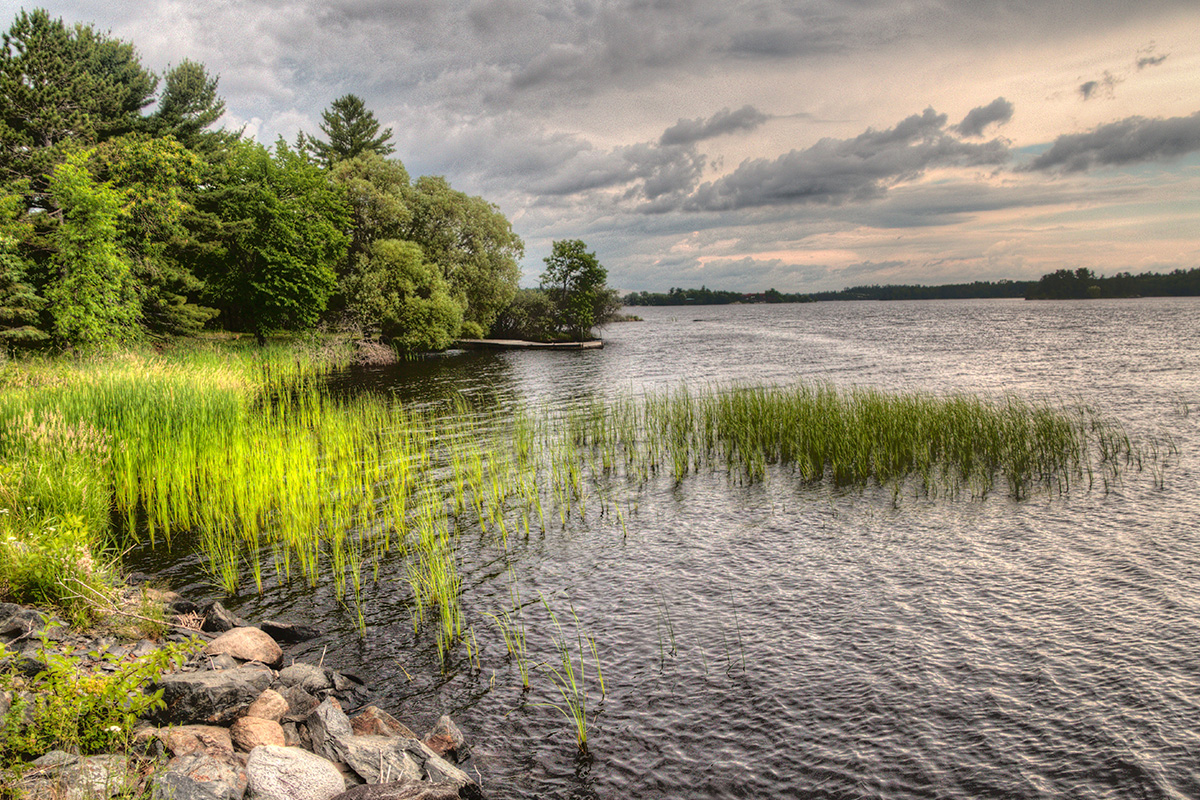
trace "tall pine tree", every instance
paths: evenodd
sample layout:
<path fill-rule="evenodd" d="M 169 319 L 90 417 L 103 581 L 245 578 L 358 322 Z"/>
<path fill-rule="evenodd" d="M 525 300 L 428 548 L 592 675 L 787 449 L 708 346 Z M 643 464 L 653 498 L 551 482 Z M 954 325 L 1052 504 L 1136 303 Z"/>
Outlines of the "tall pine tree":
<path fill-rule="evenodd" d="M 328 143 L 302 133 L 299 138 L 304 150 L 327 168 L 342 160 L 351 159 L 368 152 L 373 152 L 383 156 L 391 154 L 395 148 L 387 142 L 393 136 L 390 127 L 380 132 L 380 124 L 373 113 L 366 108 L 363 99 L 353 94 L 348 94 L 332 102 L 330 108 L 322 113 L 323 122 L 319 127 L 328 139 Z"/>

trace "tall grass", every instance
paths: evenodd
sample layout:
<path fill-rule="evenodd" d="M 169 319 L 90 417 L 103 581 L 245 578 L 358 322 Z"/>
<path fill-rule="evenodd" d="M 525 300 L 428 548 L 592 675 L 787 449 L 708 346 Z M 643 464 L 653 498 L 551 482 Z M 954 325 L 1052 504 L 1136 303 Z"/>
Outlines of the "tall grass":
<path fill-rule="evenodd" d="M 1018 398 L 938 397 L 816 385 L 688 389 L 502 415 L 474 408 L 466 399 L 416 410 L 378 398 L 338 399 L 321 392 L 320 376 L 334 364 L 321 347 L 248 349 L 204 345 L 165 354 L 130 354 L 92 362 L 46 361 L 4 365 L 0 378 L 0 594 L 64 603 L 62 587 L 78 580 L 101 581 L 114 552 L 136 541 L 167 542 L 181 530 L 195 533 L 214 581 L 229 593 L 286 581 L 329 582 L 363 627 L 363 582 L 380 577 L 380 563 L 403 556 L 415 626 L 433 631 L 444 657 L 463 636 L 458 536 L 473 529 L 498 546 L 589 514 L 610 518 L 627 534 L 621 500 L 660 476 L 678 482 L 706 470 L 725 470 L 742 481 L 760 481 L 777 471 L 805 483 L 890 486 L 898 499 L 903 492 L 983 497 L 999 489 L 1018 499 L 1040 490 L 1063 492 L 1078 484 L 1112 486 L 1125 470 L 1155 456 L 1086 407 L 1036 405 Z"/>

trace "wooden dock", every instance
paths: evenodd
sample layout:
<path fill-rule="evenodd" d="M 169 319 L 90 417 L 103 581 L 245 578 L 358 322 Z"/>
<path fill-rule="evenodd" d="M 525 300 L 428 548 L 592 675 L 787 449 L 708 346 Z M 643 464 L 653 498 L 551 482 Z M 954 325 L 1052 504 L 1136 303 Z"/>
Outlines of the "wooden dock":
<path fill-rule="evenodd" d="M 455 341 L 454 346 L 460 348 L 470 350 L 540 349 L 557 350 L 570 350 L 599 349 L 603 348 L 603 340 L 596 340 L 569 342 L 555 342 L 545 343 L 520 340 L 482 339 L 465 339 Z"/>

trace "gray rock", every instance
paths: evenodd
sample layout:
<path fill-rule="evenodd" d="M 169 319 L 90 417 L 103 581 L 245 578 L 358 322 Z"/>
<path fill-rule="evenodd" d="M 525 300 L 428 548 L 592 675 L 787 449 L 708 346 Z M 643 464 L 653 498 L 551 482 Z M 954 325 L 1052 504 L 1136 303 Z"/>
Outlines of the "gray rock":
<path fill-rule="evenodd" d="M 279 670 L 279 683 L 284 686 L 300 686 L 307 692 L 312 694 L 333 688 L 333 681 L 328 671 L 321 667 L 304 663 L 296 663 Z"/>
<path fill-rule="evenodd" d="M 33 799 L 44 798 L 56 800 L 88 800 L 111 797 L 132 790 L 137 780 L 129 769 L 127 760 L 123 756 L 106 754 L 81 758 L 61 751 L 51 751 L 35 761 L 18 785 L 22 795 Z"/>
<path fill-rule="evenodd" d="M 332 761 L 344 761 L 341 755 L 343 748 L 341 743 L 353 736 L 353 731 L 348 718 L 335 699 L 328 698 L 316 707 L 306 718 L 306 722 L 314 752 Z"/>
<path fill-rule="evenodd" d="M 334 699 L 326 699 L 306 718 L 314 752 L 332 761 L 344 762 L 367 783 L 379 783 L 404 778 L 463 786 L 474 785 L 467 774 L 444 759 L 415 737 L 367 735 L 355 735 L 349 720 Z"/>
<path fill-rule="evenodd" d="M 236 758 L 222 758 L 205 753 L 192 753 L 173 759 L 166 768 L 152 778 L 151 800 L 240 800 L 244 796 L 247 784 L 246 770 Z"/>
<path fill-rule="evenodd" d="M 214 724 L 228 724 L 245 713 L 249 706 L 270 685 L 272 674 L 268 669 L 245 666 L 236 669 L 167 675 L 156 684 L 163 690 L 164 708 L 155 716 L 159 722 Z"/>
<path fill-rule="evenodd" d="M 45 627 L 45 620 L 42 614 L 35 610 L 8 603 L 0 603 L 0 642 L 10 643 L 20 639 L 34 638 Z"/>
<path fill-rule="evenodd" d="M 336 743 L 342 760 L 369 785 L 403 779 L 419 781 L 424 777 L 422 765 L 414 755 L 410 746 L 416 740 L 377 736 L 350 736 Z"/>
<path fill-rule="evenodd" d="M 405 779 L 404 780 L 372 785 L 354 786 L 331 800 L 459 800 L 460 794 L 457 788 L 445 785 L 432 785 L 427 783 Z"/>
<path fill-rule="evenodd" d="M 256 800 L 326 800 L 345 791 L 345 782 L 333 764 L 318 756 L 298 748 L 266 745 L 255 748 L 251 753 L 247 763 L 247 774 L 252 797 Z"/>
<path fill-rule="evenodd" d="M 221 653 L 214 655 L 201 654 L 198 658 L 200 665 L 204 668 L 215 670 L 220 670 L 235 669 L 241 664 L 237 659 L 227 653 Z"/>

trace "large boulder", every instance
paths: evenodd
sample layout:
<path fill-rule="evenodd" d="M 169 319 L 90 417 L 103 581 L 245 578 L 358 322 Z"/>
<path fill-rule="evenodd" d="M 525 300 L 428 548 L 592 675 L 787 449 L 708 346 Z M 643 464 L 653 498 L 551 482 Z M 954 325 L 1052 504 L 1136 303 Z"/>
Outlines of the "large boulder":
<path fill-rule="evenodd" d="M 345 791 L 345 782 L 334 765 L 321 757 L 295 747 L 285 747 L 267 745 L 254 748 L 247 761 L 247 774 L 252 797 L 256 800 L 326 800 Z"/>
<path fill-rule="evenodd" d="M 244 665 L 238 669 L 174 674 L 163 677 L 156 685 L 163 690 L 164 707 L 156 716 L 156 721 L 186 724 L 192 723 L 228 725 L 235 719 L 244 715 L 249 707 L 271 683 L 272 673 L 266 669 Z"/>
<path fill-rule="evenodd" d="M 353 731 L 348 718 L 337 701 L 332 698 L 327 698 L 316 707 L 305 719 L 311 740 L 313 752 L 331 761 L 344 761 L 341 756 L 343 748 L 342 743 L 353 736 Z"/>
<path fill-rule="evenodd" d="M 196 752 L 175 758 L 161 771 L 154 775 L 151 782 L 151 800 L 242 800 L 247 786 L 246 770 L 237 757 L 232 754 L 227 758 Z"/>
<path fill-rule="evenodd" d="M 124 756 L 109 754 L 82 757 L 61 751 L 52 751 L 33 761 L 33 768 L 16 784 L 17 795 L 32 798 L 53 798 L 57 800 L 89 800 L 93 798 L 116 796 L 133 790 L 137 782 L 136 770 L 131 770 L 128 761 Z"/>
<path fill-rule="evenodd" d="M 283 656 L 281 648 L 269 635 L 257 628 L 247 627 L 238 627 L 223 633 L 207 645 L 203 652 L 207 655 L 227 654 L 242 661 L 257 661 L 274 668 L 282 666 Z"/>
<path fill-rule="evenodd" d="M 199 752 L 221 757 L 226 757 L 233 753 L 234 749 L 229 729 L 223 727 L 208 725 L 181 725 L 150 729 L 137 738 L 146 740 L 155 739 L 161 742 L 163 748 L 173 757 Z"/>

